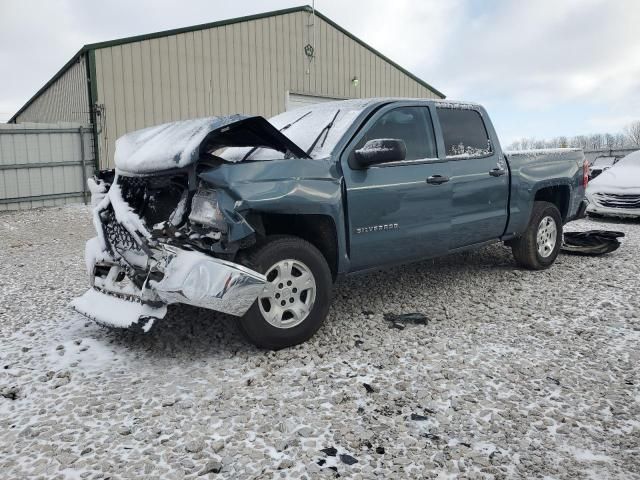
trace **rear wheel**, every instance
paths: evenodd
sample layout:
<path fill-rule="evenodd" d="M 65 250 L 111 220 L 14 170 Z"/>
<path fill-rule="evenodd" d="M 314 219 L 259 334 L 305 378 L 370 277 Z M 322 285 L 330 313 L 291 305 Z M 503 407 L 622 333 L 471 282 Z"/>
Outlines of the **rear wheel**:
<path fill-rule="evenodd" d="M 268 280 L 265 288 L 251 308 L 239 321 L 240 330 L 253 343 L 262 348 L 278 349 L 298 344 L 307 340 L 319 329 L 325 318 L 329 309 L 332 285 L 332 276 L 324 256 L 310 243 L 294 236 L 273 236 L 264 243 L 243 254 L 239 259 L 240 263 L 265 275 Z"/>
<path fill-rule="evenodd" d="M 559 252 L 562 241 L 562 217 L 557 207 L 553 203 L 539 201 L 535 202 L 527 229 L 522 236 L 512 240 L 511 245 L 513 254 L 518 265 L 528 269 L 537 270 L 546 269 L 553 264 Z"/>

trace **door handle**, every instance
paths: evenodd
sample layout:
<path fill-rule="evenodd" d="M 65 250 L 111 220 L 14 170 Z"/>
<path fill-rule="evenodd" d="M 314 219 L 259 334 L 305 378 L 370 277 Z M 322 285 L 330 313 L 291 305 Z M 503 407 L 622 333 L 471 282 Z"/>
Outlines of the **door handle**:
<path fill-rule="evenodd" d="M 439 185 L 447 182 L 451 179 L 447 176 L 437 175 L 432 175 L 426 179 L 427 184 Z"/>
<path fill-rule="evenodd" d="M 489 171 L 489 174 L 494 177 L 498 177 L 504 175 L 506 172 L 506 170 L 499 168 L 496 167 Z"/>

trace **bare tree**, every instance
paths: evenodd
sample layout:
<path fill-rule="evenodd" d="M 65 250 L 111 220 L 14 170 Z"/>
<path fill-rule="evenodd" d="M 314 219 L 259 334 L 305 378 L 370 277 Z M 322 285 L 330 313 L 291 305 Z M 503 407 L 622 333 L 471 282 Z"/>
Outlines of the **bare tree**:
<path fill-rule="evenodd" d="M 604 142 L 607 149 L 615 148 L 615 136 L 609 133 L 604 134 Z"/>
<path fill-rule="evenodd" d="M 579 135 L 574 137 L 573 137 L 571 141 L 571 146 L 577 148 L 588 149 L 589 143 L 588 137 L 584 135 Z"/>
<path fill-rule="evenodd" d="M 513 142 L 508 148 L 510 150 L 522 150 L 546 148 L 565 148 L 569 147 L 576 148 L 581 148 L 585 150 L 611 149 L 615 149 L 631 147 L 640 147 L 640 121 L 635 121 L 630 124 L 624 129 L 624 133 L 597 133 L 586 135 L 578 135 L 573 137 L 559 136 L 544 140 L 540 140 L 533 137 L 528 138 L 524 137 Z"/>
<path fill-rule="evenodd" d="M 604 147 L 604 138 L 603 134 L 593 134 L 589 136 L 589 142 L 591 149 L 600 149 Z"/>
<path fill-rule="evenodd" d="M 507 150 L 513 151 L 516 150 L 521 150 L 521 144 L 519 140 L 517 140 L 508 145 Z"/>
<path fill-rule="evenodd" d="M 629 139 L 633 146 L 637 146 L 640 147 L 640 121 L 634 121 L 628 125 L 624 128 L 625 133 Z"/>
<path fill-rule="evenodd" d="M 628 140 L 626 136 L 625 135 L 621 133 L 617 133 L 615 136 L 615 140 L 614 147 L 617 148 L 623 148 L 628 145 Z"/>

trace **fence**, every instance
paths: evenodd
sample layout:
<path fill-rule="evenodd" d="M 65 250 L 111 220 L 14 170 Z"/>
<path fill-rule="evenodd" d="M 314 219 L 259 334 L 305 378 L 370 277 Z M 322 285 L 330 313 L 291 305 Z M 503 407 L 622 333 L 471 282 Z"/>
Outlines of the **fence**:
<path fill-rule="evenodd" d="M 93 151 L 92 127 L 73 124 L 31 124 L 0 125 L 0 211 L 60 205 L 66 203 L 87 202 L 89 195 L 85 179 L 93 173 L 95 166 Z"/>
<path fill-rule="evenodd" d="M 585 157 L 591 165 L 592 163 L 599 158 L 614 158 L 619 159 L 631 153 L 640 149 L 640 148 L 636 147 L 634 148 L 608 148 L 602 149 L 584 150 Z"/>

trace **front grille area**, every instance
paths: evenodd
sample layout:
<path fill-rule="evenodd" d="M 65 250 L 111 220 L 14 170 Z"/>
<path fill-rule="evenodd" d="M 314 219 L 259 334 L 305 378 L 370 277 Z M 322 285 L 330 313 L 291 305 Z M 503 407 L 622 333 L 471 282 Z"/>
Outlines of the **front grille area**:
<path fill-rule="evenodd" d="M 596 193 L 592 195 L 596 202 L 603 207 L 611 208 L 634 209 L 640 209 L 640 195 L 636 194 L 620 194 L 600 193 Z"/>
<path fill-rule="evenodd" d="M 123 199 L 143 221 L 150 232 L 156 224 L 168 221 L 175 210 L 184 194 L 188 191 L 188 178 L 186 174 L 180 175 L 165 175 L 141 177 L 118 176 L 117 180 Z M 100 213 L 105 239 L 113 254 L 123 255 L 124 252 L 130 252 L 134 254 L 142 254 L 145 249 L 144 245 L 139 245 L 133 236 L 116 219 L 113 207 L 110 205 Z"/>
<path fill-rule="evenodd" d="M 105 239 L 112 251 L 112 253 L 121 253 L 126 251 L 130 251 L 136 253 L 140 253 L 143 251 L 134 238 L 121 224 L 117 222 L 113 208 L 110 206 L 101 212 L 100 216 L 101 218 Z"/>

